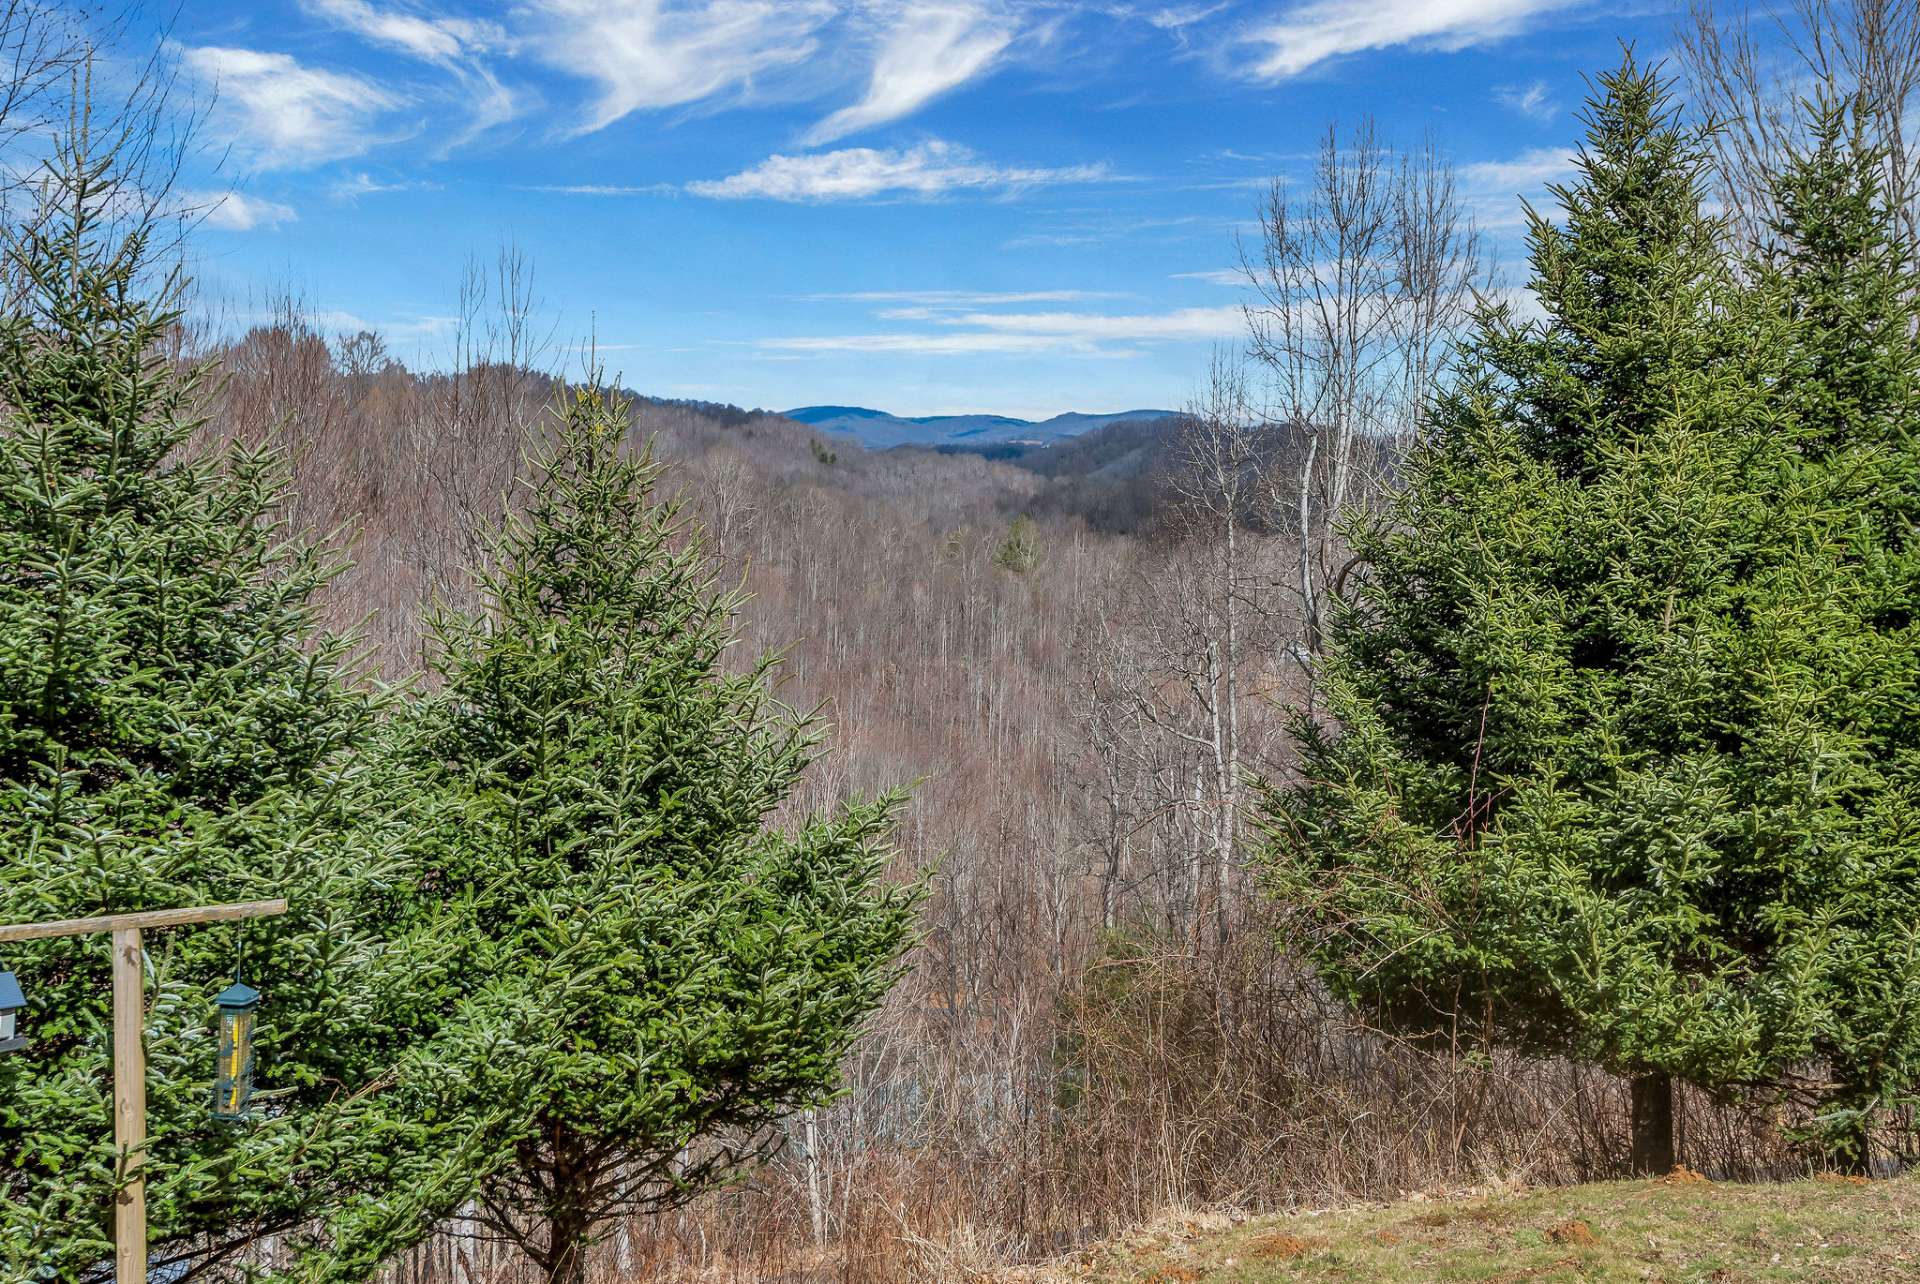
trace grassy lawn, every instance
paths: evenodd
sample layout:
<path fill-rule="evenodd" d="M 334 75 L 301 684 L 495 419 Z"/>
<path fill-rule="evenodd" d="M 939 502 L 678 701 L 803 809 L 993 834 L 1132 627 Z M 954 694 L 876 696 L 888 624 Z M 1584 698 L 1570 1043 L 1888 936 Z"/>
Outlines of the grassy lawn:
<path fill-rule="evenodd" d="M 1389 1205 L 1259 1218 L 1232 1224 L 1220 1219 L 1175 1220 L 1084 1252 L 1073 1259 L 1012 1277 L 1036 1282 L 1090 1281 L 1135 1284 L 1278 1284 L 1283 1281 L 1663 1281 L 1667 1284 L 1743 1284 L 1748 1281 L 1920 1281 L 1920 1178 L 1868 1183 L 1824 1179 L 1787 1184 L 1710 1183 L 1688 1174 L 1656 1181 L 1621 1182 L 1440 1199 L 1413 1199 Z"/>

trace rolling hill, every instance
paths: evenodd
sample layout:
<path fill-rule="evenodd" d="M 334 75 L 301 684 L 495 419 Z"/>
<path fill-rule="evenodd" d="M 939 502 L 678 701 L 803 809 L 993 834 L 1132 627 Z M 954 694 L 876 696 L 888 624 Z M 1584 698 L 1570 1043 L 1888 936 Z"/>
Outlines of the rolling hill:
<path fill-rule="evenodd" d="M 1144 409 L 1105 414 L 1064 413 L 1042 421 L 984 414 L 904 417 L 871 408 L 829 405 L 800 407 L 783 412 L 785 418 L 807 425 L 829 435 L 848 438 L 869 449 L 887 449 L 898 446 L 985 445 L 1003 443 L 1049 444 L 1116 423 L 1138 420 L 1158 420 L 1176 417 L 1176 411 Z"/>

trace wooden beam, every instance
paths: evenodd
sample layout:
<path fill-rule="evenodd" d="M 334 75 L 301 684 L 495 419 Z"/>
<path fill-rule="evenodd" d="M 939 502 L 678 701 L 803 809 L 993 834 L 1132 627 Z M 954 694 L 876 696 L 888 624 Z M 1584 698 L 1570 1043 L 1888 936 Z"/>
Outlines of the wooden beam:
<path fill-rule="evenodd" d="M 115 1284 L 148 1284 L 147 1216 L 142 1168 L 146 1138 L 146 1064 L 143 1033 L 145 1012 L 142 931 L 277 916 L 288 910 L 285 898 L 214 906 L 138 912 L 34 924 L 0 925 L 0 943 L 104 933 L 112 933 L 112 1038 L 114 1127 L 119 1179 L 114 1212 Z"/>
<path fill-rule="evenodd" d="M 206 924 L 280 915 L 288 910 L 285 898 L 214 906 L 138 912 L 34 924 L 0 925 L 0 943 L 111 932 L 153 930 L 182 926 Z"/>
<path fill-rule="evenodd" d="M 145 1103 L 145 1061 L 143 1039 L 145 997 L 141 928 L 126 925 L 113 930 L 113 1037 L 115 1138 L 122 1180 L 114 1205 L 116 1284 L 147 1284 L 148 1252 L 144 1181 L 139 1173 L 146 1136 Z"/>

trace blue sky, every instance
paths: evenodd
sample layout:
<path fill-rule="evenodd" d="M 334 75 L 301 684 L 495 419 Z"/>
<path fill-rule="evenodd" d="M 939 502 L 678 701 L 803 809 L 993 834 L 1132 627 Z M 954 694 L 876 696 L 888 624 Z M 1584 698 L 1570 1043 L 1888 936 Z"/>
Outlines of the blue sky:
<path fill-rule="evenodd" d="M 609 368 L 643 392 L 774 408 L 848 402 L 910 414 L 986 411 L 1029 416 L 1185 404 L 1214 345 L 1238 339 L 1237 289 L 1224 277 L 1269 178 L 1299 172 L 1324 128 L 1372 113 L 1387 141 L 1412 145 L 1428 130 L 1457 164 L 1479 219 L 1504 257 L 1515 257 L 1515 197 L 1564 172 L 1586 75 L 1617 63 L 1622 38 L 1654 58 L 1668 50 L 1678 15 L 1671 7 L 1546 0 L 532 0 L 501 6 L 437 0 L 198 0 L 182 9 L 168 36 L 190 92 L 211 98 L 203 149 L 182 181 L 217 203 L 194 236 L 195 270 L 207 305 L 240 322 L 290 292 L 329 330 L 377 328 L 412 366 L 446 362 L 464 263 L 512 243 L 531 260 L 547 326 L 562 345 L 593 336 Z"/>

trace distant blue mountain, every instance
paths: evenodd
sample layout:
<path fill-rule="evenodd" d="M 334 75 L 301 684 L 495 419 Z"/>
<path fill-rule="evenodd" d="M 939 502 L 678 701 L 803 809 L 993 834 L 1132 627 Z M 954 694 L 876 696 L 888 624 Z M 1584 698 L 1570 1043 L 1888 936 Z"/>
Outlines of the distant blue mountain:
<path fill-rule="evenodd" d="M 1048 444 L 1119 422 L 1174 418 L 1178 412 L 1146 409 L 1106 414 L 1065 413 L 1040 422 L 992 414 L 902 417 L 869 408 L 844 406 L 808 406 L 785 411 L 783 416 L 831 435 L 850 438 L 869 449 L 887 449 L 901 445 L 940 446 L 1018 442 Z"/>

